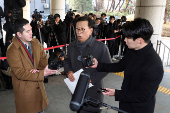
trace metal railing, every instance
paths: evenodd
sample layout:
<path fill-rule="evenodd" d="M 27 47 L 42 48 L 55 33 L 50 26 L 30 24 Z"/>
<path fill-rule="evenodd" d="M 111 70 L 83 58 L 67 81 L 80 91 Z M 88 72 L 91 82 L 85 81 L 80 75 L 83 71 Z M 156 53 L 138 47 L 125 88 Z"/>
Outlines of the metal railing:
<path fill-rule="evenodd" d="M 163 64 L 165 63 L 165 66 L 170 66 L 170 48 L 161 41 L 158 40 L 157 42 L 156 51 L 158 55 L 159 55 L 161 59 Z"/>

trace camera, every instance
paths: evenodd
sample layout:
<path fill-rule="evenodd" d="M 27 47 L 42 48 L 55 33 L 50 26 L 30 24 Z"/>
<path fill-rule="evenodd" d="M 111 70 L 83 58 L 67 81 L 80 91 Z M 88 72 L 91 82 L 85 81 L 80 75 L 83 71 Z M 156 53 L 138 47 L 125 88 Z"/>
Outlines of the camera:
<path fill-rule="evenodd" d="M 93 59 L 94 58 L 93 55 L 88 55 L 85 57 L 78 56 L 78 60 L 81 61 L 84 67 L 88 67 L 92 66 L 94 62 Z"/>
<path fill-rule="evenodd" d="M 63 67 L 63 63 L 61 57 L 64 57 L 65 55 L 65 53 L 61 50 L 58 52 L 59 56 L 55 57 L 49 64 L 48 68 L 52 70 L 56 70 Z"/>
<path fill-rule="evenodd" d="M 12 15 L 13 20 L 19 19 L 18 18 L 18 17 L 21 12 L 22 11 L 19 11 L 15 9 L 9 11 L 13 14 Z"/>
<path fill-rule="evenodd" d="M 59 58 L 56 57 L 53 61 L 51 61 L 48 67 L 48 68 L 52 70 L 56 70 L 62 67 L 59 61 Z"/>
<path fill-rule="evenodd" d="M 67 13 L 65 18 L 67 22 L 68 20 L 68 23 L 73 23 L 74 18 L 73 20 L 72 16 L 75 14 L 73 13 L 77 11 L 75 10 L 70 9 Z"/>
<path fill-rule="evenodd" d="M 36 19 L 36 21 L 37 21 L 41 20 L 39 19 L 43 17 L 42 16 L 40 13 L 44 13 L 44 11 L 42 11 L 38 12 L 36 8 L 34 12 L 33 10 L 34 14 L 34 15 Z"/>
<path fill-rule="evenodd" d="M 62 51 L 60 51 L 60 57 L 64 57 L 65 55 L 66 54 Z"/>
<path fill-rule="evenodd" d="M 52 15 L 48 15 L 49 25 L 52 26 L 55 24 L 54 16 L 51 14 Z"/>

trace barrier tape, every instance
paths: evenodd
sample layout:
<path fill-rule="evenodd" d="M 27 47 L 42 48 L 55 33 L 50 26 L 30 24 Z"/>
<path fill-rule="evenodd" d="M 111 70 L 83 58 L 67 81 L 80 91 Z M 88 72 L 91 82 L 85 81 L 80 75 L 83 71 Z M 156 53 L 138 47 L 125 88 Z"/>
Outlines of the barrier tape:
<path fill-rule="evenodd" d="M 50 47 L 48 48 L 44 48 L 44 50 L 48 50 L 58 48 L 66 46 L 64 45 L 60 45 L 58 46 Z M 119 35 L 118 37 L 114 38 L 101 39 L 96 39 L 99 41 L 112 40 L 113 40 L 120 37 Z M 6 57 L 0 57 L 0 60 L 6 59 Z M 68 43 L 67 46 L 69 45 Z"/>
<path fill-rule="evenodd" d="M 116 39 L 117 38 L 122 37 L 120 36 L 113 38 L 101 39 L 96 39 L 99 41 L 112 40 Z"/>

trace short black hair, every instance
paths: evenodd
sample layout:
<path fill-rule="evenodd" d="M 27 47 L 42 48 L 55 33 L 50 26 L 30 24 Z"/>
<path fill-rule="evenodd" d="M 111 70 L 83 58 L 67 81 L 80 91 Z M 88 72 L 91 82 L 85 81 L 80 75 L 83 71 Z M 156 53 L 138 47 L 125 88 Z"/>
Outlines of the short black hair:
<path fill-rule="evenodd" d="M 16 19 L 14 22 L 14 30 L 15 34 L 18 32 L 23 33 L 24 30 L 26 30 L 22 27 L 29 23 L 29 21 L 23 18 L 21 19 Z"/>
<path fill-rule="evenodd" d="M 122 16 L 121 18 L 124 22 L 125 21 L 127 20 L 126 16 Z"/>
<path fill-rule="evenodd" d="M 80 15 L 78 13 L 75 17 L 76 19 L 80 17 Z"/>
<path fill-rule="evenodd" d="M 146 43 L 147 43 L 149 42 L 151 37 L 153 33 L 153 28 L 149 21 L 145 19 L 140 18 L 136 18 L 135 20 L 125 25 L 122 30 L 124 35 L 128 38 L 129 36 L 129 38 L 133 38 L 133 40 L 135 40 L 140 37 L 143 38 Z"/>
<path fill-rule="evenodd" d="M 92 19 L 91 18 L 87 16 L 83 16 L 83 17 L 78 18 L 76 22 L 76 23 L 80 21 L 87 21 L 88 22 L 88 26 L 89 28 L 93 28 L 94 27 L 94 23 Z"/>
<path fill-rule="evenodd" d="M 59 14 L 55 14 L 54 17 L 55 20 L 58 16 L 60 19 L 60 15 Z"/>
<path fill-rule="evenodd" d="M 96 18 L 96 20 L 102 20 L 100 18 Z"/>
<path fill-rule="evenodd" d="M 121 19 L 117 19 L 116 23 L 117 21 L 117 24 L 119 24 L 123 21 Z"/>
<path fill-rule="evenodd" d="M 113 17 L 114 19 L 115 21 L 115 17 L 114 16 L 110 16 L 110 21 Z"/>
<path fill-rule="evenodd" d="M 100 15 L 103 16 L 103 15 L 106 16 L 106 15 L 107 14 L 103 13 Z"/>
<path fill-rule="evenodd" d="M 90 16 L 94 17 L 94 14 L 93 13 L 89 13 L 88 16 Z"/>

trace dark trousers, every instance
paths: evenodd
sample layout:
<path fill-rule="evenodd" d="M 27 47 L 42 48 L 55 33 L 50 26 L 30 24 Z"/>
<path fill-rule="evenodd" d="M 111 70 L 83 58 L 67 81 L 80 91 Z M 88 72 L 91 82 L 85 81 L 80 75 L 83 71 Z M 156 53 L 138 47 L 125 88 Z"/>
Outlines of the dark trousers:
<path fill-rule="evenodd" d="M 106 41 L 108 42 L 108 46 L 111 58 L 113 57 L 114 54 L 115 56 L 116 46 L 116 40 L 108 40 L 110 41 Z"/>
<path fill-rule="evenodd" d="M 132 105 L 129 103 L 130 104 L 124 103 L 119 103 L 119 107 L 120 109 L 125 111 L 129 113 L 154 113 L 154 107 L 156 106 L 151 106 L 153 105 L 149 106 L 140 106 Z M 120 113 L 122 112 L 117 112 Z"/>
<path fill-rule="evenodd" d="M 128 47 L 127 46 L 125 41 L 122 41 L 121 44 L 121 55 L 124 55 Z"/>

